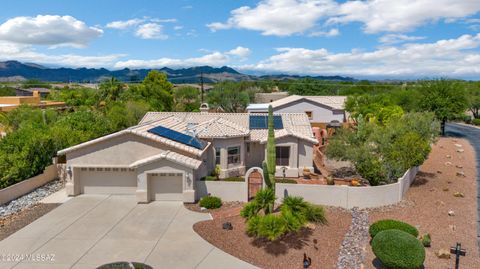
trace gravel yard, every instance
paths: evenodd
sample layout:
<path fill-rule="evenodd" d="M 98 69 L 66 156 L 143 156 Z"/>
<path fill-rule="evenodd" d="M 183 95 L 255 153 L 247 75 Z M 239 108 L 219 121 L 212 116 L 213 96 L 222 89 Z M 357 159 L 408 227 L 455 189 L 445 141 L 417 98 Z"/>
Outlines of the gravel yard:
<path fill-rule="evenodd" d="M 427 160 L 421 167 L 421 171 L 406 196 L 406 200 L 401 205 L 370 210 L 369 215 L 370 223 L 386 218 L 402 220 L 415 226 L 419 229 L 420 234 L 431 233 L 432 246 L 426 250 L 425 268 L 453 268 L 455 263 L 454 255 L 449 259 L 438 259 L 434 252 L 440 249 L 448 250 L 458 242 L 462 243 L 462 248 L 466 248 L 467 256 L 461 257 L 460 268 L 480 268 L 480 261 L 476 237 L 477 222 L 477 197 L 475 155 L 473 148 L 466 139 L 440 138 L 437 144 L 433 146 L 432 152 Z M 382 268 L 374 261 L 375 257 L 368 244 L 365 268 Z M 454 196 L 456 192 L 463 194 L 464 198 Z M 454 216 L 447 214 L 452 209 Z"/>
<path fill-rule="evenodd" d="M 303 256 L 305 252 L 312 260 L 312 264 L 311 268 L 334 268 L 336 264 L 339 250 L 345 235 L 351 223 L 351 214 L 349 211 L 333 208 L 326 208 L 326 214 L 329 224 L 324 226 L 315 226 L 311 228 L 304 228 L 296 235 L 290 235 L 276 242 L 271 242 L 250 237 L 245 232 L 245 221 L 241 216 L 219 217 L 212 220 L 196 223 L 193 228 L 201 236 L 213 245 L 230 254 L 252 264 L 262 268 L 302 268 Z M 233 230 L 222 230 L 222 224 L 227 221 L 231 222 L 233 226 Z"/>

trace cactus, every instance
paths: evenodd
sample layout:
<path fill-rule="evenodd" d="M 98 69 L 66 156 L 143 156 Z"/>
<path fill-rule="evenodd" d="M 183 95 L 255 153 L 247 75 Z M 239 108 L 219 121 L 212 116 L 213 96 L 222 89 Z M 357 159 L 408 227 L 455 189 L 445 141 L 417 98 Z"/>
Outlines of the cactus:
<path fill-rule="evenodd" d="M 273 109 L 271 105 L 270 105 L 268 109 L 268 127 L 267 150 L 267 156 L 266 160 L 268 175 L 269 187 L 275 190 L 275 182 L 276 160 L 276 154 L 275 137 L 274 126 Z"/>

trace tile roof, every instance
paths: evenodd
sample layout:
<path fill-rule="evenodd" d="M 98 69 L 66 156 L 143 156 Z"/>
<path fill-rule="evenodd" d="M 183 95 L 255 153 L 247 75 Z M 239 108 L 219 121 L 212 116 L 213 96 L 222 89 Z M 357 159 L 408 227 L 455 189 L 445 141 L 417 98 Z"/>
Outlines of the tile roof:
<path fill-rule="evenodd" d="M 275 101 L 268 104 L 266 105 L 272 105 L 273 108 L 285 105 L 289 103 L 297 101 L 303 99 L 309 100 L 314 102 L 322 104 L 336 110 L 343 110 L 344 108 L 345 102 L 347 97 L 345 96 L 306 96 L 292 95 Z"/>
<path fill-rule="evenodd" d="M 136 168 L 154 162 L 158 160 L 164 159 L 183 165 L 193 169 L 197 169 L 203 163 L 201 162 L 203 161 L 192 158 L 186 156 L 172 151 L 166 151 L 159 154 L 152 156 L 146 158 L 135 162 L 130 165 L 131 168 Z"/>

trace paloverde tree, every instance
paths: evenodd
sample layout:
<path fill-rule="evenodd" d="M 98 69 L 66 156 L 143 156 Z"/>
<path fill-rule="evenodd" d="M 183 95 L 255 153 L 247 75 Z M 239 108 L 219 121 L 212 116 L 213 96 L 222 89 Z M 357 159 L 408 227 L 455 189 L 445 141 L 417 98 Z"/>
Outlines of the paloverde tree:
<path fill-rule="evenodd" d="M 474 82 L 466 84 L 466 88 L 468 99 L 468 103 L 469 109 L 473 116 L 473 117 L 477 119 L 480 118 L 480 82 Z"/>
<path fill-rule="evenodd" d="M 467 98 L 464 90 L 461 86 L 459 82 L 453 80 L 441 79 L 435 80 L 427 80 L 419 82 L 419 105 L 421 110 L 433 112 L 438 120 L 441 122 L 441 132 L 443 136 L 445 133 L 445 125 L 446 121 L 455 118 L 456 115 L 462 114 L 467 110 L 468 106 Z"/>
<path fill-rule="evenodd" d="M 113 101 L 117 101 L 124 90 L 126 86 L 114 77 L 112 76 L 111 78 L 102 82 L 101 83 L 99 87 L 99 102 L 103 101 L 108 102 Z"/>

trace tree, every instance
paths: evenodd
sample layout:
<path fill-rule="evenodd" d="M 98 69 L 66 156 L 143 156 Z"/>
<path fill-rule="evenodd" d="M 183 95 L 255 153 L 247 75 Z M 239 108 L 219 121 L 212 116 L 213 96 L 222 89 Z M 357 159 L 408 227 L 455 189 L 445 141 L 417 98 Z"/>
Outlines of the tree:
<path fill-rule="evenodd" d="M 480 83 L 478 82 L 471 82 L 466 85 L 467 89 L 468 101 L 468 108 L 471 113 L 472 113 L 473 117 L 477 119 L 480 118 Z"/>
<path fill-rule="evenodd" d="M 445 124 L 447 120 L 455 118 L 457 115 L 462 114 L 467 110 L 468 106 L 466 95 L 464 90 L 457 81 L 442 79 L 437 80 L 421 81 L 419 85 L 419 106 L 421 110 L 426 111 L 433 112 L 438 120 L 441 122 L 441 132 L 443 136 L 445 133 Z"/>
<path fill-rule="evenodd" d="M 239 84 L 234 82 L 226 81 L 227 82 L 222 82 L 216 85 L 208 92 L 207 97 L 208 103 L 214 107 L 220 107 L 226 112 L 236 113 L 237 112 L 244 112 L 246 107 L 250 101 L 249 95 L 246 89 L 241 89 Z"/>
<path fill-rule="evenodd" d="M 174 90 L 175 110 L 176 111 L 183 112 L 187 112 L 198 111 L 200 106 L 199 90 L 197 88 L 189 86 L 184 86 L 186 87 L 180 87 Z"/>
<path fill-rule="evenodd" d="M 0 87 L 0 96 L 15 96 L 16 94 L 16 93 L 15 89 L 11 87 L 3 86 L 4 87 Z"/>
<path fill-rule="evenodd" d="M 139 88 L 141 94 L 150 104 L 153 109 L 157 111 L 172 111 L 174 103 L 173 100 L 173 93 L 172 95 L 173 84 L 168 81 L 165 73 L 160 72 L 156 70 L 151 70 L 147 75 Z"/>
<path fill-rule="evenodd" d="M 146 102 L 142 100 L 137 101 L 133 101 L 121 102 L 115 102 L 109 105 L 105 113 L 106 116 L 110 122 L 112 127 L 112 130 L 117 131 L 130 127 L 137 124 L 142 117 L 150 110 L 150 105 Z"/>
<path fill-rule="evenodd" d="M 99 97 L 98 101 L 102 101 L 109 102 L 118 100 L 125 88 L 125 85 L 112 76 L 111 78 L 100 83 L 99 90 Z"/>

